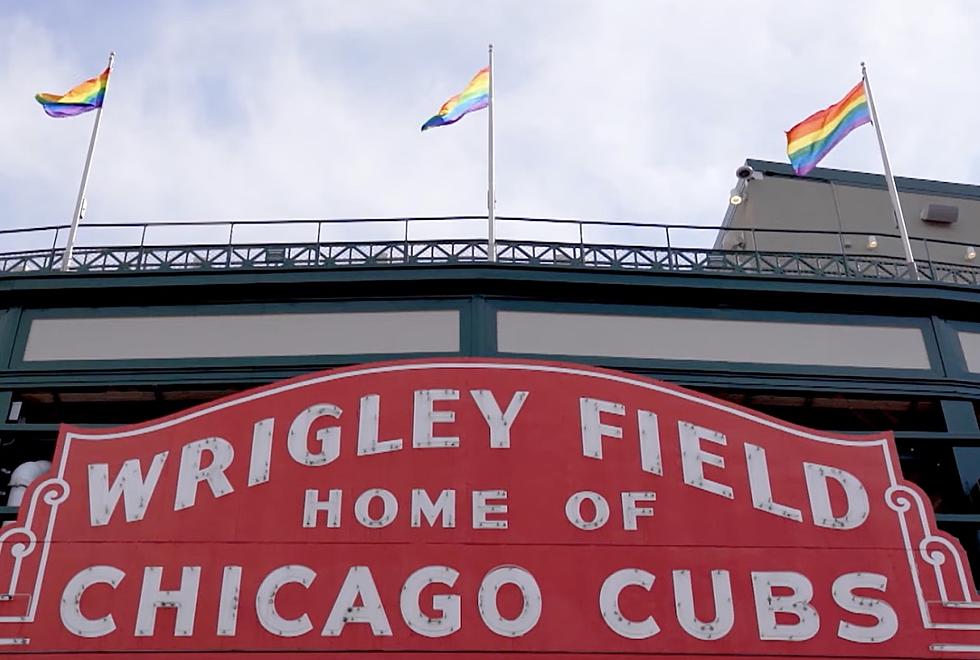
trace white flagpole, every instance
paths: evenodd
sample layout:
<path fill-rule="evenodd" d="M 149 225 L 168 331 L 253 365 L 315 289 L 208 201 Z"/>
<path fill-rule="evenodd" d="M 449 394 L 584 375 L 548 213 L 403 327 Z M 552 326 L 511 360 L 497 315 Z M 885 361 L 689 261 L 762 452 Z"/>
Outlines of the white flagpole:
<path fill-rule="evenodd" d="M 492 42 L 489 46 L 489 55 L 488 78 L 489 88 L 488 111 L 488 195 L 487 199 L 488 207 L 488 253 L 489 261 L 496 262 L 495 235 L 495 200 L 494 177 L 494 151 L 493 118 L 494 101 L 493 96 L 493 47 Z"/>
<path fill-rule="evenodd" d="M 906 261 L 915 279 L 919 279 L 919 273 L 912 252 L 909 236 L 896 185 L 890 166 L 874 101 L 865 63 L 861 61 L 862 78 L 869 105 L 872 121 L 876 132 L 882 158 L 886 181 L 890 195 L 893 210 L 898 226 L 905 254 Z"/>
<path fill-rule="evenodd" d="M 109 72 L 102 104 L 97 110 L 90 142 L 81 181 L 67 244 L 63 259 L 61 271 L 65 272 L 69 270 L 79 223 L 84 214 L 86 203 L 85 195 L 92 161 L 101 121 L 102 113 L 109 85 L 115 53 L 111 52 L 109 56 L 107 68 Z"/>

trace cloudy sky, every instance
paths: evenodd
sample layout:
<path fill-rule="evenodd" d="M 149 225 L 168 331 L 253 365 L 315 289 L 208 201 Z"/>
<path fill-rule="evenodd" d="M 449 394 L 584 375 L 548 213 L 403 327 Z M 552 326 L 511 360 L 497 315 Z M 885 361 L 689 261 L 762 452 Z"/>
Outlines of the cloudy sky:
<path fill-rule="evenodd" d="M 859 80 L 859 61 L 867 60 L 894 170 L 902 176 L 980 183 L 978 98 L 980 4 L 972 1 L 825 0 L 820 3 L 638 0 L 461 2 L 457 0 L 343 2 L 330 0 L 152 1 L 0 0 L 0 225 L 4 228 L 69 221 L 94 114 L 59 120 L 46 117 L 32 98 L 37 91 L 61 93 L 103 69 L 109 50 L 118 52 L 89 190 L 88 221 L 481 214 L 486 210 L 486 110 L 422 135 L 418 128 L 486 62 L 487 43 L 494 42 L 498 214 L 712 224 L 722 218 L 735 167 L 749 157 L 785 161 L 785 130 L 812 112 L 837 100 Z M 830 167 L 881 172 L 872 127 L 857 130 L 823 162 Z"/>

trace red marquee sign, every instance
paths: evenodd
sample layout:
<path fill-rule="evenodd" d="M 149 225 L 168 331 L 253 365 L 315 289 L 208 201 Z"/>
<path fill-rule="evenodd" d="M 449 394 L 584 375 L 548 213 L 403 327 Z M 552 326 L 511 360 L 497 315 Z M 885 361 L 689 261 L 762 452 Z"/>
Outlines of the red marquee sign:
<path fill-rule="evenodd" d="M 285 381 L 145 424 L 106 430 L 62 428 L 51 473 L 28 491 L 17 521 L 0 531 L 0 654 L 55 658 L 68 651 L 84 656 L 110 651 L 207 658 L 235 650 L 275 659 L 313 651 L 369 660 L 397 650 L 400 658 L 475 658 L 516 651 L 540 658 L 728 657 L 769 656 L 919 658 L 980 657 L 980 605 L 963 552 L 952 538 L 938 531 L 926 497 L 902 478 L 892 436 L 843 436 L 804 429 L 686 390 L 627 374 L 575 365 L 519 361 L 438 360 L 367 365 Z"/>

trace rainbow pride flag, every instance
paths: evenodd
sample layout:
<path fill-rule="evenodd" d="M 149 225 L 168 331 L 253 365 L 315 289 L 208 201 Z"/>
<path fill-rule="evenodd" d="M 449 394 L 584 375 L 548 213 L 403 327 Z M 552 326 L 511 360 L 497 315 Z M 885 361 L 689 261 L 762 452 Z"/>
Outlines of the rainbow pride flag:
<path fill-rule="evenodd" d="M 48 93 L 39 93 L 35 97 L 49 116 L 58 118 L 75 116 L 102 107 L 110 72 L 107 67 L 98 77 L 87 80 L 61 96 Z"/>
<path fill-rule="evenodd" d="M 462 118 L 466 114 L 487 107 L 489 103 L 490 93 L 489 85 L 490 81 L 490 74 L 489 67 L 485 67 L 476 74 L 462 92 L 452 97 L 443 104 L 437 114 L 428 120 L 422 125 L 421 130 L 424 131 L 430 128 L 452 124 Z"/>
<path fill-rule="evenodd" d="M 871 122 L 869 107 L 863 81 L 855 85 L 841 101 L 808 117 L 787 131 L 787 153 L 797 175 L 805 175 L 815 168 L 831 149 L 855 128 Z"/>

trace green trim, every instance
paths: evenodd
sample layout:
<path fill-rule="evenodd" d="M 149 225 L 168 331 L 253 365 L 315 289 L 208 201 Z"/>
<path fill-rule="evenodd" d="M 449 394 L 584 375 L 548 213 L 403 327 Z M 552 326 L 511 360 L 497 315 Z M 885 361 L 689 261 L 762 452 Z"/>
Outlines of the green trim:
<path fill-rule="evenodd" d="M 965 371 L 954 331 L 964 323 L 937 317 L 980 318 L 980 292 L 908 283 L 813 281 L 697 275 L 615 272 L 510 266 L 443 266 L 329 271 L 228 272 L 27 277 L 12 291 L 10 279 L 0 278 L 0 294 L 28 306 L 18 330 L 14 316 L 22 314 L 16 306 L 0 319 L 0 354 L 22 356 L 29 318 L 66 316 L 74 311 L 81 316 L 136 314 L 218 313 L 221 309 L 306 312 L 312 309 L 406 309 L 411 310 L 456 309 L 460 310 L 460 350 L 457 355 L 496 356 L 495 308 L 565 311 L 588 300 L 598 301 L 585 309 L 590 313 L 614 313 L 625 307 L 647 315 L 671 307 L 687 315 L 698 309 L 685 304 L 742 309 L 708 310 L 713 314 L 754 315 L 754 319 L 826 322 L 841 318 L 877 319 L 882 325 L 917 325 L 933 314 L 926 344 L 933 370 L 904 373 L 886 369 L 806 370 L 791 366 L 720 363 L 667 363 L 568 356 L 572 361 L 624 369 L 693 387 L 725 387 L 737 390 L 777 389 L 930 396 L 949 399 L 980 398 L 980 375 Z M 236 358 L 48 363 L 15 361 L 13 369 L 0 372 L 0 388 L 12 389 L 214 384 L 246 387 L 335 366 L 405 357 L 434 357 L 428 354 L 396 355 L 369 354 L 272 358 Z M 924 317 L 909 319 L 889 312 L 912 310 Z M 157 303 L 151 307 L 139 306 L 148 299 Z M 806 311 L 788 311 L 806 305 Z M 89 301 L 89 309 L 76 307 Z"/>
<path fill-rule="evenodd" d="M 894 433 L 896 440 L 931 442 L 952 442 L 961 444 L 972 445 L 980 443 L 980 433 L 976 432 L 933 432 L 906 431 Z"/>
<path fill-rule="evenodd" d="M 959 336 L 959 332 L 980 333 L 980 323 L 949 320 L 939 320 L 936 325 L 941 331 L 938 335 L 943 343 L 945 352 L 949 357 L 947 370 L 950 376 L 969 379 L 980 379 L 980 374 L 971 372 L 968 368 L 966 359 Z"/>
<path fill-rule="evenodd" d="M 483 316 L 485 323 L 484 328 L 483 345 L 481 355 L 486 356 L 493 356 L 497 355 L 498 334 L 497 330 L 496 313 L 498 308 L 497 301 L 490 299 L 484 298 L 483 303 Z"/>
<path fill-rule="evenodd" d="M 943 374 L 948 376 L 955 374 L 959 376 L 968 377 L 967 373 L 962 369 L 963 361 L 963 355 L 954 332 L 952 333 L 944 320 L 932 315 L 931 320 L 933 331 L 939 351 L 940 368 Z"/>
<path fill-rule="evenodd" d="M 943 399 L 941 404 L 948 431 L 955 433 L 970 434 L 980 433 L 980 424 L 978 424 L 977 415 L 972 402 L 960 400 L 951 400 Z"/>
<path fill-rule="evenodd" d="M 576 356 L 568 361 L 623 370 L 693 388 L 727 388 L 734 391 L 765 390 L 778 390 L 900 396 L 918 396 L 934 398 L 974 398 L 980 401 L 980 383 L 928 378 L 900 378 L 889 375 L 816 376 L 794 373 L 763 373 L 725 369 L 710 369 L 701 363 L 695 368 L 678 368 L 639 366 L 630 360 L 590 359 Z M 378 356 L 345 356 L 344 358 L 308 360 L 299 365 L 238 365 L 229 367 L 134 369 L 73 370 L 30 372 L 14 372 L 0 375 L 0 388 L 19 390 L 58 388 L 70 389 L 121 386 L 149 386 L 174 387 L 200 385 L 249 386 L 268 383 L 325 369 L 384 360 Z M 559 360 L 555 356 L 525 356 L 532 359 Z M 445 357 L 419 354 L 411 358 Z"/>
<path fill-rule="evenodd" d="M 13 358 L 13 353 L 16 340 L 17 331 L 22 314 L 22 309 L 18 307 L 14 307 L 7 310 L 0 314 L 0 370 L 9 369 Z"/>
<path fill-rule="evenodd" d="M 460 333 L 458 342 L 459 350 L 456 355 L 463 356 L 471 354 L 473 337 L 479 332 L 480 322 L 474 315 L 475 312 L 472 299 L 469 299 L 461 303 L 459 314 L 459 331 Z"/>
<path fill-rule="evenodd" d="M 849 296 L 878 299 L 883 297 L 912 298 L 928 301 L 954 301 L 980 303 L 980 289 L 949 284 L 884 280 L 794 278 L 763 275 L 716 275 L 658 271 L 603 270 L 553 266 L 529 266 L 510 264 L 458 264 L 434 266 L 396 266 L 335 269 L 264 271 L 211 271 L 122 273 L 20 274 L 0 277 L 0 296 L 28 297 L 42 290 L 72 305 L 79 303 L 79 290 L 96 292 L 101 301 L 111 300 L 119 291 L 138 291 L 141 297 L 147 287 L 160 289 L 160 295 L 185 298 L 187 287 L 208 295 L 216 289 L 234 289 L 257 286 L 271 298 L 275 287 L 287 287 L 293 300 L 297 295 L 296 286 L 309 286 L 312 290 L 300 293 L 320 300 L 331 297 L 334 291 L 318 286 L 324 284 L 368 284 L 390 290 L 391 284 L 401 284 L 417 296 L 420 282 L 438 283 L 472 281 L 484 290 L 500 284 L 515 284 L 519 293 L 527 283 L 570 284 L 593 284 L 605 286 L 636 286 L 661 288 L 742 290 L 757 293 L 828 293 L 840 299 Z M 256 289 L 248 289 L 247 296 L 255 297 Z"/>

